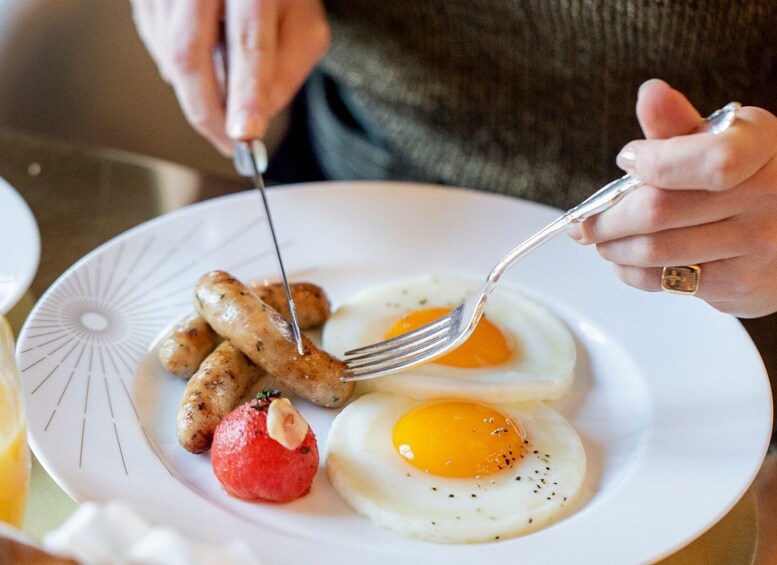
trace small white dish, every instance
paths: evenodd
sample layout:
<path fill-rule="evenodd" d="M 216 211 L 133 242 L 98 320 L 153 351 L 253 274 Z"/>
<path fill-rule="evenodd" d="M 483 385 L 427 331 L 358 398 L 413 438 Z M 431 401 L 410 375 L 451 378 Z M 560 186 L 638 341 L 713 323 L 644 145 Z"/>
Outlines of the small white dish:
<path fill-rule="evenodd" d="M 6 313 L 14 306 L 29 287 L 37 271 L 40 258 L 40 234 L 34 217 L 26 202 L 8 182 L 0 177 L 0 313 Z"/>

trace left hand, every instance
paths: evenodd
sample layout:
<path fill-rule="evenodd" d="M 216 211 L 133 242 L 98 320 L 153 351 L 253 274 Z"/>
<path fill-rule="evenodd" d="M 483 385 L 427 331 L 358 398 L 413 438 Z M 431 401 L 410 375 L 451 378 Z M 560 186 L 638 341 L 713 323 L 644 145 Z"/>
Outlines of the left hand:
<path fill-rule="evenodd" d="M 637 103 L 637 116 L 646 139 L 629 142 L 618 156 L 617 163 L 621 168 L 645 181 L 646 185 L 629 194 L 615 206 L 569 230 L 568 234 L 582 244 L 595 244 L 601 256 L 614 264 L 616 274 L 627 284 L 648 291 L 661 291 L 661 273 L 664 266 L 700 265 L 701 275 L 698 296 L 720 311 L 746 318 L 762 316 L 777 311 L 777 117 L 762 108 L 742 107 L 731 129 L 716 135 L 711 133 L 685 135 L 700 123 L 702 117 L 684 96 L 662 81 L 654 79 L 642 84 Z"/>

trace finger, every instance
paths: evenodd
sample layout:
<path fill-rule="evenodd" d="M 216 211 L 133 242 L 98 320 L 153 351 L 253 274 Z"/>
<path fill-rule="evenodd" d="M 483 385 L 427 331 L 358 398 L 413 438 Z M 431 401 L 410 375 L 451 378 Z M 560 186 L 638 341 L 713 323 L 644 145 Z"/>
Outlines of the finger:
<path fill-rule="evenodd" d="M 653 267 L 649 268 L 615 264 L 613 266 L 615 273 L 622 281 L 628 285 L 638 289 L 650 292 L 657 292 L 662 290 L 661 281 L 662 267 Z"/>
<path fill-rule="evenodd" d="M 690 132 L 703 120 L 699 113 L 682 93 L 674 89 L 667 83 L 659 79 L 651 79 L 642 84 L 639 90 L 636 108 L 637 116 L 643 132 L 648 139 L 664 139 L 679 135 L 684 135 Z"/>
<path fill-rule="evenodd" d="M 770 311 L 761 300 L 753 300 L 754 293 L 758 292 L 757 283 L 752 275 L 753 270 L 744 257 L 698 264 L 700 270 L 699 289 L 695 295 L 720 311 L 744 318 L 761 316 Z M 623 265 L 614 265 L 615 274 L 625 283 L 635 288 L 650 292 L 663 291 L 661 280 L 663 268 L 659 267 L 646 268 Z"/>
<path fill-rule="evenodd" d="M 655 267 L 647 268 L 624 265 L 614 265 L 614 270 L 617 276 L 626 284 L 638 289 L 650 292 L 658 292 L 663 291 L 662 282 L 663 267 Z M 708 300 L 716 300 L 722 293 L 722 282 L 726 280 L 726 261 L 718 261 L 696 265 L 701 269 L 699 284 L 699 289 L 695 296 Z"/>
<path fill-rule="evenodd" d="M 269 97 L 275 66 L 278 32 L 278 0 L 229 0 L 226 6 L 226 22 L 229 69 L 227 113 L 227 132 L 231 138 L 244 140 L 263 137 L 271 116 Z"/>
<path fill-rule="evenodd" d="M 741 193 L 735 191 L 713 192 L 693 190 L 666 190 L 648 186 L 643 186 L 624 197 L 617 205 L 580 223 L 574 238 L 581 244 L 599 243 L 624 238 L 630 236 L 655 233 L 667 230 L 693 226 L 721 221 L 741 213 L 745 206 Z"/>
<path fill-rule="evenodd" d="M 159 51 L 157 58 L 157 64 L 163 80 L 172 85 L 172 69 L 174 49 L 174 39 L 170 31 L 177 3 L 181 0 L 146 0 L 150 5 L 150 9 L 153 27 L 151 32 L 154 36 L 154 40 Z"/>
<path fill-rule="evenodd" d="M 324 9 L 319 0 L 311 0 L 299 1 L 284 2 L 286 7 L 282 12 L 279 29 L 279 44 L 276 59 L 276 69 L 271 96 L 271 108 L 274 113 L 279 111 L 288 104 L 299 89 L 316 64 L 329 48 L 331 36 Z"/>
<path fill-rule="evenodd" d="M 701 190 L 667 190 L 645 185 L 625 196 L 618 205 L 590 218 L 571 229 L 570 233 L 578 243 L 585 244 L 600 243 L 636 235 L 641 235 L 717 222 L 732 218 L 740 217 L 739 221 L 756 216 L 766 217 L 774 207 L 774 192 L 770 187 L 777 186 L 777 158 L 773 158 L 769 163 L 734 189 L 720 192 L 713 192 Z"/>
<path fill-rule="evenodd" d="M 765 110 L 753 107 L 745 107 L 739 111 L 733 127 L 719 134 L 703 133 L 679 136 L 663 140 L 639 140 L 630 142 L 618 156 L 618 165 L 653 186 L 670 189 L 683 189 L 726 190 L 738 185 L 765 165 L 777 153 L 777 118 Z"/>
<path fill-rule="evenodd" d="M 745 255 L 752 246 L 748 235 L 751 231 L 744 228 L 737 217 L 728 220 L 686 228 L 668 230 L 648 235 L 637 235 L 597 244 L 597 250 L 603 258 L 613 263 L 638 267 L 662 267 L 668 265 L 676 265 L 693 264 L 737 257 Z"/>
<path fill-rule="evenodd" d="M 171 13 L 169 1 L 155 2 L 151 0 L 131 0 L 132 17 L 140 38 L 156 65 L 162 79 L 166 82 L 170 82 L 168 67 L 165 54 L 166 36 L 159 33 L 159 21 L 167 18 Z"/>
<path fill-rule="evenodd" d="M 211 0 L 187 0 L 176 3 L 171 29 L 166 33 L 174 38 L 173 57 L 171 72 L 172 82 L 181 106 L 185 115 L 192 126 L 211 141 L 223 152 L 228 153 L 231 147 L 231 143 L 224 133 L 224 108 L 214 68 L 212 54 L 219 37 L 219 3 Z"/>

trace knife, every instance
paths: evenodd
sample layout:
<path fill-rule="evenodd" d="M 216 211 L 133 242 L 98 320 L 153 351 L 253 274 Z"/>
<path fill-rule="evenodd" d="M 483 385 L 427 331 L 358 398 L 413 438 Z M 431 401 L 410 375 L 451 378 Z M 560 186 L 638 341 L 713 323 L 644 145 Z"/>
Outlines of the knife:
<path fill-rule="evenodd" d="M 300 355 L 305 354 L 293 299 L 287 277 L 271 214 L 266 192 L 263 174 L 267 166 L 267 151 L 262 141 L 257 139 L 249 141 L 239 141 L 235 142 L 233 161 L 239 175 L 252 179 L 254 187 L 260 192 L 270 233 L 272 238 L 281 275 L 284 289 L 289 308 L 292 331 L 296 344 L 297 350 Z"/>
<path fill-rule="evenodd" d="M 294 304 L 274 226 L 267 197 L 263 174 L 267 167 L 268 160 L 266 148 L 263 142 L 258 139 L 247 141 L 236 141 L 234 146 L 233 161 L 235 168 L 239 175 L 252 179 L 253 187 L 258 190 L 261 196 L 269 229 L 274 246 L 289 310 L 291 327 L 297 350 L 300 355 L 305 355 L 301 334 Z M 224 43 L 219 42 L 213 53 L 213 60 L 217 78 L 222 92 L 222 97 L 226 101 L 226 72 L 227 66 L 226 51 Z"/>

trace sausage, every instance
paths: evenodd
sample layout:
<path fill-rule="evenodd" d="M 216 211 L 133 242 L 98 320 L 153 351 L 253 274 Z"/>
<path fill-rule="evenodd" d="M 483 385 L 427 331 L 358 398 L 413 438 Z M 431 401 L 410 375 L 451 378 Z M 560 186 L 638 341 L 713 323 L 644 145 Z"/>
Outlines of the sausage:
<path fill-rule="evenodd" d="M 168 371 L 176 375 L 187 378 L 193 374 L 204 360 L 214 349 L 221 338 L 198 314 L 192 314 L 175 326 L 171 333 L 161 344 L 158 354 L 161 363 Z"/>
<path fill-rule="evenodd" d="M 235 408 L 243 397 L 265 372 L 226 339 L 203 361 L 200 367 L 188 382 L 180 404 L 177 419 L 177 432 L 180 445 L 192 453 L 201 453 L 210 448 L 214 432 L 219 423 L 229 412 Z"/>
<path fill-rule="evenodd" d="M 300 329 L 307 330 L 321 327 L 329 317 L 331 310 L 328 298 L 322 289 L 314 283 L 290 283 L 290 290 L 295 306 L 295 311 Z M 264 285 L 252 283 L 251 287 L 260 299 L 279 313 L 287 320 L 291 319 L 284 287 L 281 283 L 273 283 Z"/>
<path fill-rule="evenodd" d="M 195 288 L 195 308 L 217 333 L 228 339 L 249 358 L 291 389 L 297 395 L 319 405 L 327 407 L 339 407 L 349 399 L 353 391 L 354 382 L 341 382 L 340 377 L 344 375 L 346 368 L 344 363 L 316 347 L 307 337 L 303 336 L 304 355 L 298 354 L 290 325 L 280 314 L 261 301 L 253 291 L 231 275 L 222 271 L 214 271 L 202 276 Z"/>
<path fill-rule="evenodd" d="M 159 360 L 169 372 L 187 379 L 195 372 L 205 357 L 213 351 L 221 338 L 198 314 L 193 314 L 177 325 L 159 347 Z M 327 296 L 321 288 L 311 283 L 291 283 L 290 288 L 300 329 L 305 330 L 317 328 L 323 325 L 330 315 L 330 304 Z M 289 321 L 290 315 L 284 287 L 281 283 L 272 283 L 267 285 L 252 284 L 252 287 L 261 300 L 276 310 Z"/>

